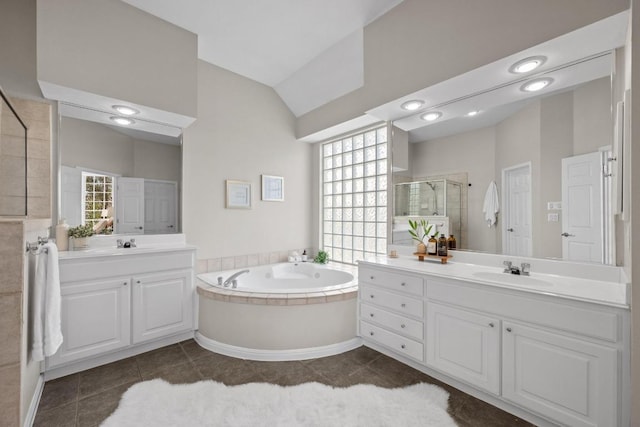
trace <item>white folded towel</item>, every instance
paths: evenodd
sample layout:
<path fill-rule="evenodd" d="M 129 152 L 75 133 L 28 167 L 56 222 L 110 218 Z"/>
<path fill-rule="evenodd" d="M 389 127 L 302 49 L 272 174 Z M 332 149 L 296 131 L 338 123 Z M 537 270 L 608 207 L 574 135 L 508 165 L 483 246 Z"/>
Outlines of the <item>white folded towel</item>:
<path fill-rule="evenodd" d="M 42 248 L 37 260 L 36 267 L 33 297 L 33 330 L 31 356 L 33 361 L 41 361 L 55 353 L 63 342 L 61 327 L 61 297 L 57 246 L 53 243 L 45 243 Z"/>
<path fill-rule="evenodd" d="M 497 187 L 495 182 L 491 181 L 487 189 L 485 196 L 483 207 L 484 219 L 487 223 L 489 227 L 496 224 L 497 220 L 497 214 L 500 208 L 499 203 Z"/>

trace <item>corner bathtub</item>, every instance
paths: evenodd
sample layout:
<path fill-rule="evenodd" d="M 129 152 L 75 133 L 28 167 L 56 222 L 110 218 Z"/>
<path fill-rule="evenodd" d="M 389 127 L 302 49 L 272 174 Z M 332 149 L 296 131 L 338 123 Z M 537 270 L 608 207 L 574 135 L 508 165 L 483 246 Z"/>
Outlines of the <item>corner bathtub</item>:
<path fill-rule="evenodd" d="M 300 360 L 337 354 L 358 347 L 361 341 L 356 337 L 357 301 L 357 289 L 356 268 L 351 266 L 335 265 L 324 266 L 311 263 L 283 263 L 199 274 L 197 291 L 199 296 L 199 328 L 195 338 L 201 346 L 215 352 L 244 359 L 277 361 L 290 360 Z M 237 288 L 218 286 L 218 276 L 225 280 L 233 274 L 244 269 L 250 271 L 237 277 Z"/>

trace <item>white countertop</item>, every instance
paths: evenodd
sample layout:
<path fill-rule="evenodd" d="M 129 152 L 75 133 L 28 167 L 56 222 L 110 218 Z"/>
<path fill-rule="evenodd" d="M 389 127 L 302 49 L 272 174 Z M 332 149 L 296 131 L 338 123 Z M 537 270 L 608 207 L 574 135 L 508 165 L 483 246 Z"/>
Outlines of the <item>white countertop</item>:
<path fill-rule="evenodd" d="M 65 251 L 59 252 L 59 260 L 63 260 L 87 258 L 100 257 L 111 257 L 128 256 L 153 253 L 184 251 L 195 251 L 196 247 L 192 245 L 182 244 L 155 244 L 153 245 L 142 245 L 132 248 L 101 247 L 91 248 L 83 250 L 71 251 Z"/>
<path fill-rule="evenodd" d="M 629 308 L 628 297 L 628 284 L 620 282 L 593 280 L 583 278 L 531 272 L 531 276 L 521 276 L 503 273 L 503 269 L 490 266 L 457 262 L 451 260 L 446 264 L 442 264 L 437 260 L 418 261 L 416 257 L 401 255 L 397 258 L 391 258 L 383 256 L 368 259 L 359 263 L 363 265 L 381 265 L 407 272 L 426 274 L 436 277 L 446 278 L 526 292 L 607 305 L 622 308 Z"/>

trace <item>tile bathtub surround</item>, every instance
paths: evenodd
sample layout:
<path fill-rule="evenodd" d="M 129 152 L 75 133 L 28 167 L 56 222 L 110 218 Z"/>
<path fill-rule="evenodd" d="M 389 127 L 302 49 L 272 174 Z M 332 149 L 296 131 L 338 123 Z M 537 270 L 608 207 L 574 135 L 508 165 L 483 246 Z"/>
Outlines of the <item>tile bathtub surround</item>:
<path fill-rule="evenodd" d="M 283 262 L 287 262 L 290 254 L 295 251 L 301 255 L 304 250 L 309 254 L 315 253 L 309 248 L 295 249 L 287 251 L 279 251 L 254 254 L 241 255 L 217 258 L 201 259 L 197 261 L 197 274 L 218 271 L 223 271 L 277 263 Z M 310 254 L 309 260 L 314 259 Z"/>
<path fill-rule="evenodd" d="M 339 355 L 302 361 L 274 362 L 261 362 L 232 358 L 205 350 L 192 339 L 176 344 L 96 368 L 47 382 L 39 406 L 34 426 L 38 427 L 83 426 L 97 426 L 115 410 L 123 393 L 132 385 L 140 381 L 157 378 L 173 383 L 189 383 L 209 379 L 231 385 L 236 385 L 253 382 L 265 382 L 286 386 L 314 381 L 337 387 L 344 387 L 360 384 L 373 384 L 384 388 L 402 387 L 421 382 L 431 383 L 442 387 L 450 393 L 449 412 L 460 427 L 495 427 L 532 426 L 530 424 L 384 355 L 366 347 L 361 347 Z"/>

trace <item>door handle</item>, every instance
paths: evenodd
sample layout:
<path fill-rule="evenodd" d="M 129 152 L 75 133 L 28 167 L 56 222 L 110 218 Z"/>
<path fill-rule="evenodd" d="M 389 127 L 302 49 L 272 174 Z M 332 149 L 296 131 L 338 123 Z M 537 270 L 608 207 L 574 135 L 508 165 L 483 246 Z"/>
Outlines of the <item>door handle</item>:
<path fill-rule="evenodd" d="M 507 228 L 507 231 L 510 232 L 514 232 L 514 229 L 512 228 Z"/>
<path fill-rule="evenodd" d="M 561 232 L 561 236 L 566 237 L 575 237 L 575 235 L 574 234 L 570 234 L 567 232 L 563 232 L 562 234 Z"/>
<path fill-rule="evenodd" d="M 141 225 L 140 227 L 136 227 L 134 228 L 142 230 L 143 228 Z"/>

